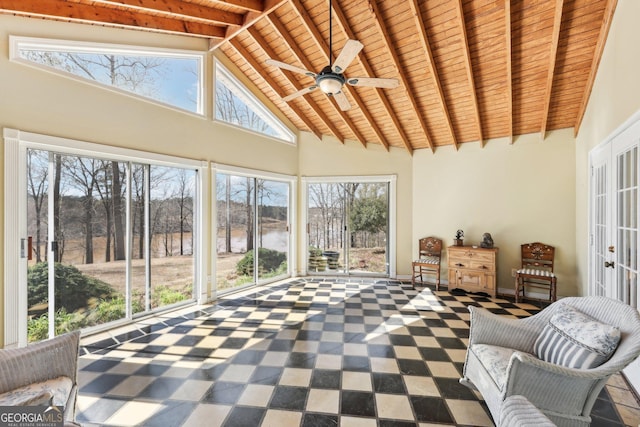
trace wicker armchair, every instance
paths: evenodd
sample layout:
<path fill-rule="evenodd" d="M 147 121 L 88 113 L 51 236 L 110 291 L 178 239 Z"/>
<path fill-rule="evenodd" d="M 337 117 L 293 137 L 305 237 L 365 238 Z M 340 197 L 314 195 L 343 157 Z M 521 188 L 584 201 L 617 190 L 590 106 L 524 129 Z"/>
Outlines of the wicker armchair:
<path fill-rule="evenodd" d="M 525 397 L 518 395 L 507 397 L 502 405 L 499 425 L 513 427 L 554 427 L 555 425 L 537 408 L 530 403 Z"/>
<path fill-rule="evenodd" d="M 640 316 L 637 310 L 619 301 L 603 297 L 573 297 L 559 300 L 537 314 L 523 319 L 515 319 L 493 314 L 484 309 L 470 306 L 471 322 L 469 344 L 461 383 L 481 393 L 496 423 L 500 423 L 500 416 L 505 400 L 514 395 L 522 395 L 558 426 L 588 426 L 591 421 L 590 413 L 598 395 L 610 376 L 622 370 L 640 354 Z M 621 338 L 612 356 L 600 366 L 587 369 L 569 368 L 542 360 L 535 356 L 534 345 L 554 314 L 563 309 L 562 305 L 566 305 L 602 323 L 619 328 Z M 482 363 L 490 359 L 481 355 L 480 348 L 490 348 L 493 353 L 491 363 Z"/>
<path fill-rule="evenodd" d="M 64 418 L 66 423 L 74 420 L 75 416 L 77 392 L 77 377 L 80 331 L 75 331 L 20 348 L 10 349 L 0 349 L 0 405 L 14 406 L 23 405 L 36 405 L 51 404 L 64 406 Z M 65 387 L 58 387 L 61 378 Z"/>

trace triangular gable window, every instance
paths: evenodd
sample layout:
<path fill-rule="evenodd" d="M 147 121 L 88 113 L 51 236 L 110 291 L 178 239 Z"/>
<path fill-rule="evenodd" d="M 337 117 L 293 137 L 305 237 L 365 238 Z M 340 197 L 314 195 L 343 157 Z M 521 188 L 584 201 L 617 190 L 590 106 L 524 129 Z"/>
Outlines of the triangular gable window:
<path fill-rule="evenodd" d="M 29 38 L 11 36 L 11 56 L 13 60 L 103 85 L 198 114 L 203 114 L 202 99 L 203 53 L 104 44 Z"/>
<path fill-rule="evenodd" d="M 265 135 L 280 139 L 295 144 L 295 135 L 236 78 L 216 60 L 215 85 L 215 119 Z"/>

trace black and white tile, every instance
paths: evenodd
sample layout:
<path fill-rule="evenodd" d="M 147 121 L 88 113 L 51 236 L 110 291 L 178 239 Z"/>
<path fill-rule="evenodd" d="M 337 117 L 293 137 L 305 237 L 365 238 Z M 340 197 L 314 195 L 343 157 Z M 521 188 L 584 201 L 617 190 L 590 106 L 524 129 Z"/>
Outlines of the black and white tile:
<path fill-rule="evenodd" d="M 305 278 L 253 289 L 222 298 L 214 305 L 158 316 L 103 335 L 84 339 L 79 376 L 78 421 L 85 425 L 126 426 L 140 425 L 149 426 L 410 426 L 421 425 L 492 426 L 493 422 L 481 397 L 459 384 L 469 332 L 468 305 L 478 305 L 505 316 L 526 317 L 539 310 L 535 306 L 479 296 L 436 292 L 428 287 L 415 289 L 398 281 L 354 278 Z M 613 389 L 605 388 L 594 410 L 594 425 L 622 426 L 621 413 L 612 403 L 609 392 L 624 393 L 623 381 L 616 377 Z M 633 413 L 639 409 L 629 399 L 627 409 Z"/>

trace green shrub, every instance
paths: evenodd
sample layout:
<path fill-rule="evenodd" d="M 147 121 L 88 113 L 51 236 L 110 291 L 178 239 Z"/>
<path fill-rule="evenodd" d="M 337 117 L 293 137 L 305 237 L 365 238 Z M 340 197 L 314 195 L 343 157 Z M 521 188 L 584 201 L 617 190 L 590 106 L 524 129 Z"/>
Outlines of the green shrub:
<path fill-rule="evenodd" d="M 125 300 L 124 296 L 119 296 L 109 300 L 101 300 L 96 306 L 87 316 L 87 323 L 95 325 L 125 318 Z"/>
<path fill-rule="evenodd" d="M 274 250 L 263 248 L 259 248 L 258 266 L 261 272 L 271 272 L 277 270 L 282 264 L 284 261 L 286 264 L 286 253 Z M 254 258 L 254 250 L 250 250 L 245 255 L 237 264 L 236 268 L 238 275 L 244 275 L 253 276 Z"/>
<path fill-rule="evenodd" d="M 75 267 L 71 265 L 56 263 L 55 268 L 56 283 L 55 296 L 55 307 L 60 308 L 64 307 L 69 314 L 83 308 L 88 308 L 92 301 L 110 299 L 114 293 L 114 289 L 108 284 L 98 279 L 83 274 Z M 28 268 L 28 306 L 31 307 L 37 304 L 48 302 L 48 267 L 45 261 Z"/>
<path fill-rule="evenodd" d="M 160 307 L 176 303 L 187 299 L 184 293 L 178 290 L 172 289 L 165 285 L 159 285 L 154 288 L 152 294 L 154 303 L 153 306 Z"/>
<path fill-rule="evenodd" d="M 84 314 L 80 313 L 68 313 L 63 307 L 55 313 L 55 334 L 58 335 L 87 326 L 85 319 Z M 42 340 L 48 338 L 48 314 L 44 314 L 36 318 L 28 319 L 28 342 L 33 342 Z"/>

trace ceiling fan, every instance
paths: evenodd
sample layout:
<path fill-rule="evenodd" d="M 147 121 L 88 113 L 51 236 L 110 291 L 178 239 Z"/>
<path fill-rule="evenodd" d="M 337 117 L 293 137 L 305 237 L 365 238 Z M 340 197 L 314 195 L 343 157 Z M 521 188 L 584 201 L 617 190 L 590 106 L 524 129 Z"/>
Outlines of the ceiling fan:
<path fill-rule="evenodd" d="M 342 89 L 344 83 L 354 86 L 364 86 L 384 88 L 396 88 L 398 85 L 398 80 L 389 78 L 376 78 L 360 77 L 348 78 L 343 74 L 348 65 L 355 59 L 364 46 L 363 44 L 356 40 L 348 39 L 342 50 L 334 62 L 332 64 L 332 13 L 331 0 L 329 0 L 329 64 L 318 73 L 312 72 L 299 67 L 271 59 L 267 59 L 266 63 L 274 66 L 294 72 L 306 75 L 315 79 L 315 83 L 294 93 L 283 98 L 284 101 L 287 102 L 311 92 L 318 88 L 327 95 L 334 97 L 341 110 L 346 111 L 352 107 Z"/>

